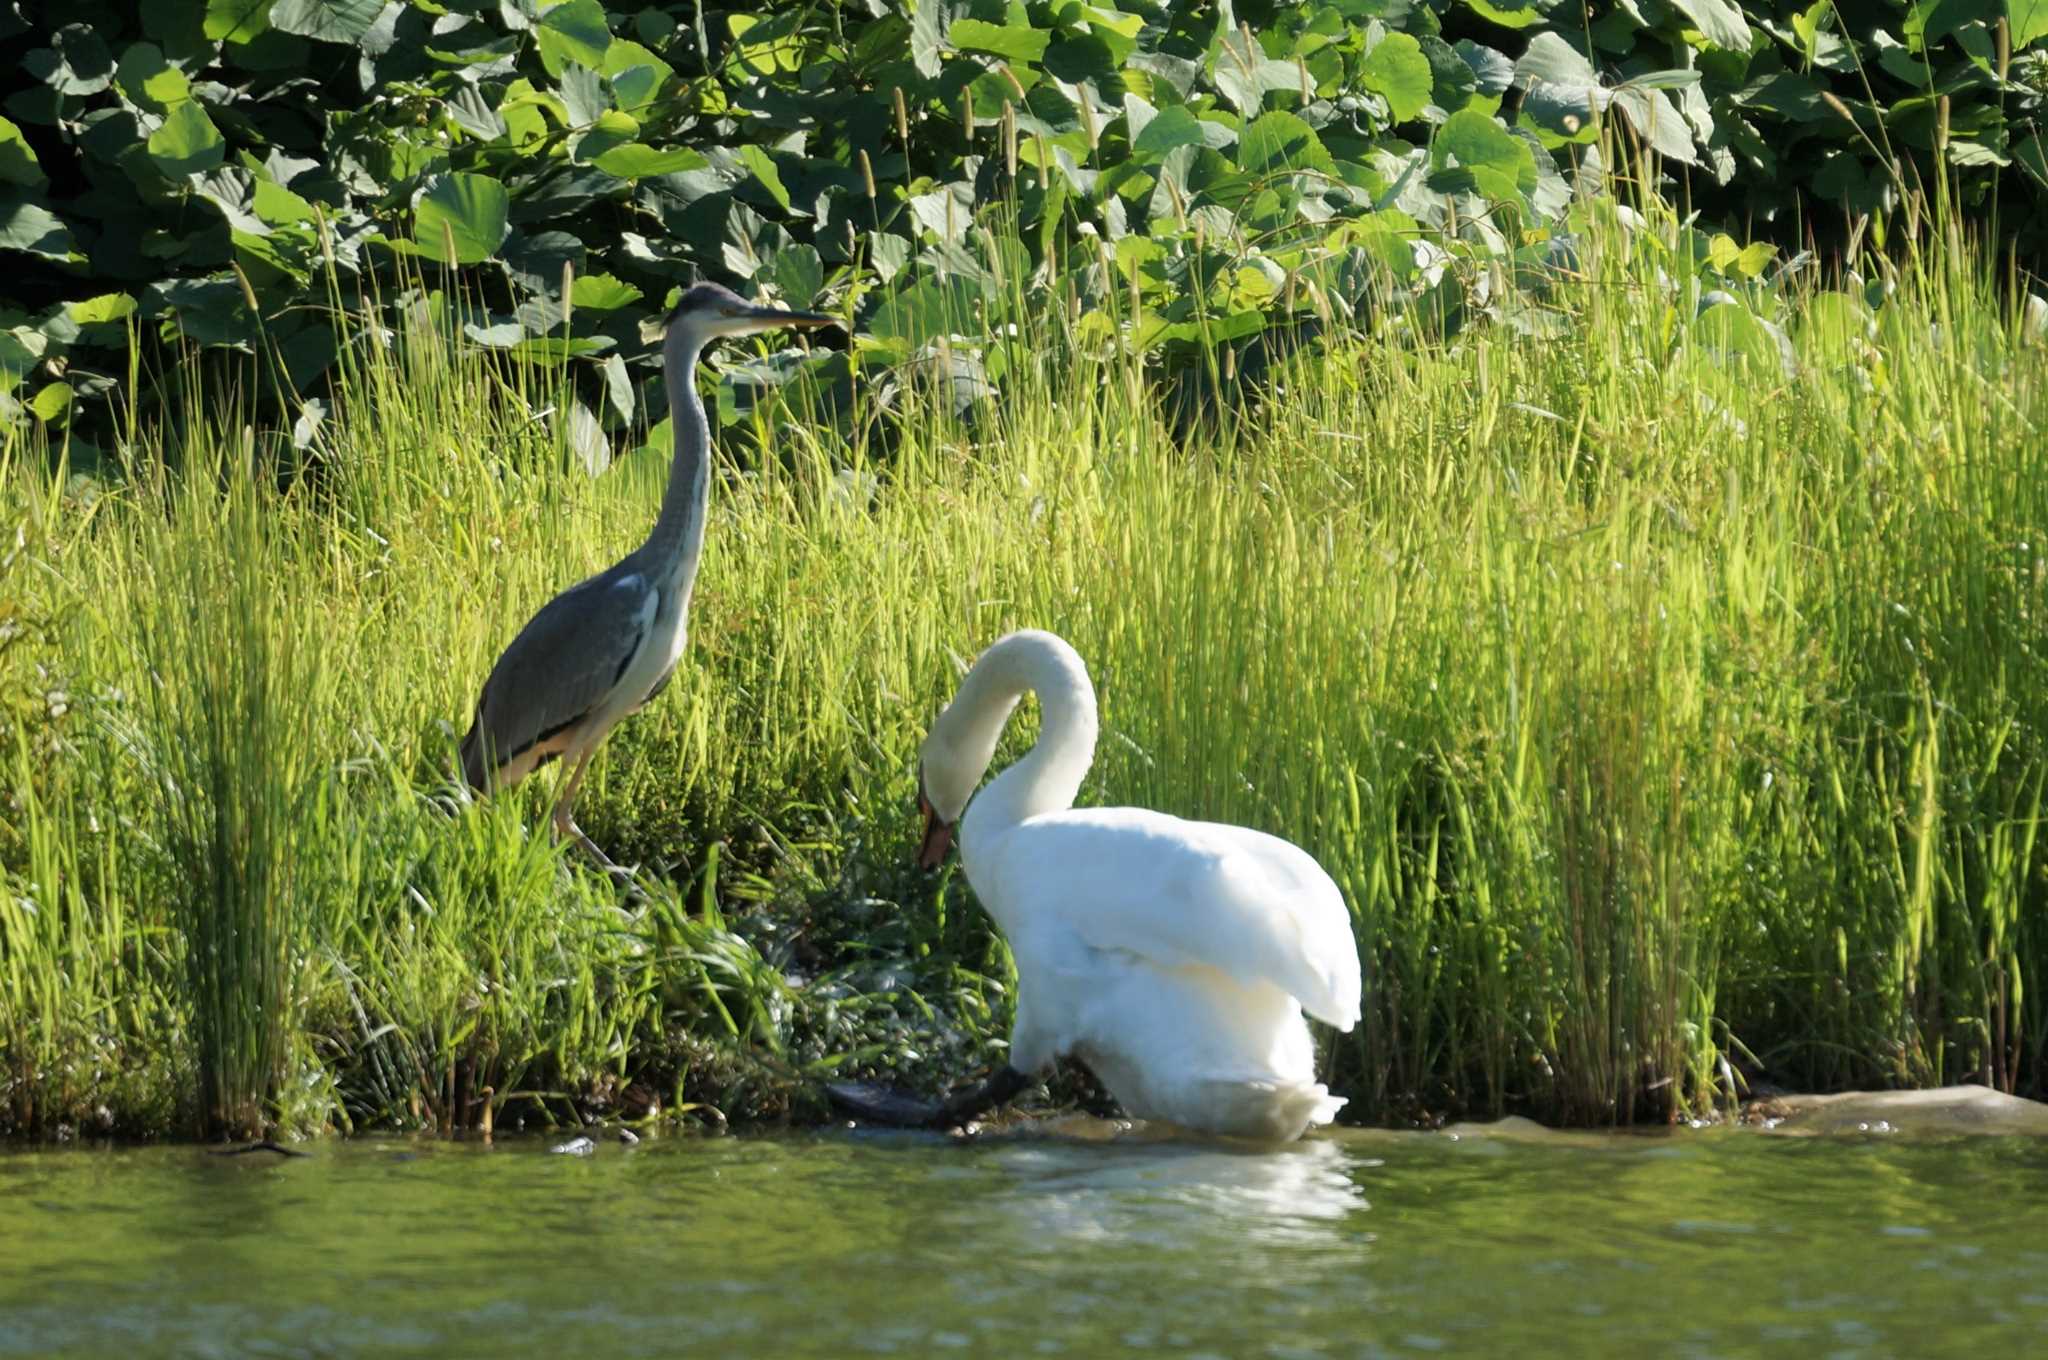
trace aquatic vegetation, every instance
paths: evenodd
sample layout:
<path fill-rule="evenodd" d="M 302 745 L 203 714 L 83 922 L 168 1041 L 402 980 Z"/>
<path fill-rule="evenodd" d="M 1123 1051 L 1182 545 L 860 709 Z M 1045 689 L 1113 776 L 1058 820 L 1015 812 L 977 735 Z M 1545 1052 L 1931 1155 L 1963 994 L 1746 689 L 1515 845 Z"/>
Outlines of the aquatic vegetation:
<path fill-rule="evenodd" d="M 1062 305 L 1007 311 L 1001 396 L 900 370 L 869 383 L 858 343 L 845 353 L 847 420 L 810 421 L 818 390 L 800 381 L 734 398 L 750 366 L 730 360 L 693 644 L 670 687 L 591 765 L 578 820 L 613 858 L 646 866 L 644 891 L 624 894 L 547 841 L 547 780 L 483 807 L 459 796 L 454 745 L 507 623 L 642 537 L 668 466 L 660 431 L 595 463 L 558 406 L 560 374 L 459 343 L 462 307 L 443 295 L 345 343 L 348 381 L 316 424 L 251 435 L 232 391 L 201 389 L 188 419 L 137 425 L 120 473 L 73 478 L 31 431 L 8 436 L 0 465 L 0 1116 L 12 1129 L 198 1127 L 197 1071 L 234 1069 L 285 1123 L 464 1125 L 677 1109 L 703 1119 L 815 1115 L 825 1073 L 929 1082 L 1000 1060 L 1011 965 L 956 874 L 916 873 L 915 749 L 975 650 L 1014 626 L 1055 628 L 1088 656 L 1103 709 L 1098 758 L 1079 797 L 1267 828 L 1310 849 L 1345 890 L 1367 975 L 1362 1023 L 1327 1051 L 1327 1082 L 1365 1120 L 1511 1110 L 1589 1123 L 1678 1116 L 1727 1103 L 1747 1073 L 1818 1085 L 1976 1080 L 2037 1092 L 2048 1074 L 2048 849 L 2037 835 L 2048 759 L 2042 620 L 2048 587 L 2048 352 L 1960 247 L 1867 277 L 1755 279 L 1652 206 L 1634 230 L 1589 204 L 1574 259 L 1528 287 L 1542 325 L 1490 293 L 1498 317 L 1446 331 L 1408 304 L 1378 307 L 1249 377 L 1215 360 L 1207 400 L 1185 406 L 1119 328 L 1073 328 Z M 208 797 L 168 805 L 164 770 Z M 1031 740 L 1015 721 L 997 760 Z"/>

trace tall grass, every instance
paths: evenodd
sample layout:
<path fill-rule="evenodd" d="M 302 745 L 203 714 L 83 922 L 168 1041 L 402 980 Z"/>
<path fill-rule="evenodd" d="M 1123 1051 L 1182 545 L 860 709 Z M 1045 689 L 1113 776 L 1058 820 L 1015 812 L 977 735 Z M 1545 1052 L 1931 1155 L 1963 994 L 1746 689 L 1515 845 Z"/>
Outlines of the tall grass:
<path fill-rule="evenodd" d="M 1509 1111 L 1596 1123 L 1705 1113 L 1755 1078 L 1830 1085 L 1975 1079 L 2038 1092 L 2048 1045 L 2048 851 L 2037 837 L 2048 761 L 2042 610 L 2048 602 L 2048 363 L 1974 270 L 1901 278 L 1871 328 L 1813 290 L 1766 296 L 1798 366 L 1729 358 L 1655 279 L 1675 237 L 1657 227 L 1591 253 L 1551 335 L 1486 326 L 1442 342 L 1382 322 L 1275 369 L 1264 397 L 1206 422 L 1170 414 L 1134 358 L 1090 351 L 1045 308 L 1003 400 L 966 417 L 912 389 L 884 411 L 866 379 L 842 429 L 784 410 L 728 431 L 688 653 L 671 691 L 614 732 L 578 803 L 582 825 L 614 854 L 649 867 L 648 889 L 623 895 L 545 841 L 546 779 L 478 807 L 451 786 L 451 746 L 493 656 L 537 603 L 639 541 L 657 503 L 667 451 L 626 452 L 600 477 L 582 470 L 550 414 L 553 377 L 450 348 L 439 323 L 359 342 L 302 490 L 240 501 L 194 479 L 241 436 L 219 420 L 160 453 L 186 475 L 105 490 L 95 512 L 21 442 L 0 469 L 0 513 L 42 526 L 4 582 L 40 631 L 0 655 L 0 682 L 101 696 L 57 716 L 37 708 L 7 747 L 13 806 L 33 813 L 0 837 L 5 1062 L 14 1128 L 50 1127 L 112 1097 L 142 1127 L 157 1107 L 76 1072 L 44 1030 L 159 1051 L 164 1033 L 212 1025 L 194 950 L 261 947 L 232 987 L 234 1015 L 284 1022 L 289 1063 L 243 1029 L 271 1118 L 466 1126 L 488 1108 L 552 1120 L 577 1109 L 712 1105 L 735 1117 L 807 1111 L 807 1077 L 850 1064 L 935 1083 L 991 1055 L 1007 1025 L 1008 962 L 958 877 L 909 870 L 915 744 L 975 651 L 1011 626 L 1058 629 L 1088 658 L 1104 707 L 1103 742 L 1083 797 L 1257 824 L 1305 844 L 1344 886 L 1368 967 L 1366 1023 L 1331 1050 L 1332 1079 L 1366 1119 Z M 216 760 L 230 771 L 225 833 L 218 790 L 175 812 L 149 760 L 175 761 L 186 798 Z M 186 826 L 184 859 L 132 830 Z M 277 866 L 290 891 L 236 899 Z M 162 996 L 174 1019 L 122 1009 L 135 996 Z M 137 579 L 147 549 L 184 567 Z"/>

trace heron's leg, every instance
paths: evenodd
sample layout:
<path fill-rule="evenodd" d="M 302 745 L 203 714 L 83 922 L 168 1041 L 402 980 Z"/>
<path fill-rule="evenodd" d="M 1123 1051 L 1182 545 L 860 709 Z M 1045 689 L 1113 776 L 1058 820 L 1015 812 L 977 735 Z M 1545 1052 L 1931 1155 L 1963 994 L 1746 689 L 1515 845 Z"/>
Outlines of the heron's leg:
<path fill-rule="evenodd" d="M 619 868 L 603 852 L 574 822 L 571 813 L 574 800 L 585 772 L 595 749 L 594 744 L 580 755 L 565 779 L 553 811 L 551 821 L 556 838 L 573 840 L 602 867 L 615 871 Z"/>

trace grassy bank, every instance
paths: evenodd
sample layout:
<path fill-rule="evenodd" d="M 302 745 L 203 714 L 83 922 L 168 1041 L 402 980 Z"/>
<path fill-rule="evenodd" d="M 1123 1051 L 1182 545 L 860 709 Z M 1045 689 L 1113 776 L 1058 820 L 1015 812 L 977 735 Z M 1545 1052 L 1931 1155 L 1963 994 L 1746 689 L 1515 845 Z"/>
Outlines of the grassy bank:
<path fill-rule="evenodd" d="M 658 502 L 666 450 L 635 451 L 591 477 L 553 415 L 548 379 L 416 334 L 355 345 L 347 392 L 308 447 L 243 429 L 217 390 L 175 430 L 139 430 L 126 479 L 68 480 L 20 438 L 0 461 L 0 1125 L 15 1131 L 436 1125 L 682 1110 L 702 1119 L 816 1116 L 815 1077 L 872 1068 L 931 1086 L 992 1057 L 1008 1022 L 1006 960 L 960 877 L 912 871 L 914 746 L 972 653 L 1011 626 L 1055 628 L 1088 657 L 1104 706 L 1104 742 L 1083 797 L 1260 825 L 1309 847 L 1346 889 L 1368 971 L 1365 1025 L 1331 1047 L 1332 1082 L 1366 1121 L 1510 1110 L 1583 1123 L 1672 1116 L 1725 1105 L 1741 1072 L 1811 1086 L 1979 1080 L 2038 1093 L 2048 1072 L 2048 848 L 2037 836 L 2048 764 L 2048 356 L 1974 270 L 1902 275 L 1881 305 L 1823 286 L 1752 292 L 1741 324 L 1657 285 L 1657 233 L 1597 251 L 1548 304 L 1561 322 L 1539 336 L 1492 324 L 1434 343 L 1386 311 L 1217 422 L 1175 425 L 1127 356 L 1041 330 L 978 418 L 859 377 L 850 436 L 779 413 L 720 478 L 686 660 L 669 692 L 613 735 L 578 804 L 585 830 L 660 886 L 629 895 L 546 842 L 547 778 L 479 807 L 451 785 L 452 750 L 491 659 L 539 601 L 638 542 Z"/>

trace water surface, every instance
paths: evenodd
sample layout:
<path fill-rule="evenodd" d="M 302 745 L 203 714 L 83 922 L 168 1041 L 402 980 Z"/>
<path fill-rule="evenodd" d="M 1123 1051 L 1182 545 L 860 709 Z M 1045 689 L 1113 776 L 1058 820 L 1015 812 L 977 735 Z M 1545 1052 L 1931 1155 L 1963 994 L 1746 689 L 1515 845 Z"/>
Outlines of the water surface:
<path fill-rule="evenodd" d="M 0 1356 L 1126 1355 L 1328 1357 L 1481 1355 L 1964 1356 L 2048 1354 L 2048 1140 L 2020 1138 L 1782 1138 L 1735 1132 L 1604 1138 L 1338 1134 L 1259 1154 L 1186 1143 L 1007 1137 L 973 1141 L 826 1132 L 775 1137 L 661 1138 L 569 1157 L 529 1139 L 480 1145 L 378 1140 L 319 1144 L 307 1159 L 217 1158 L 193 1148 L 29 1150 L 0 1154 Z"/>

